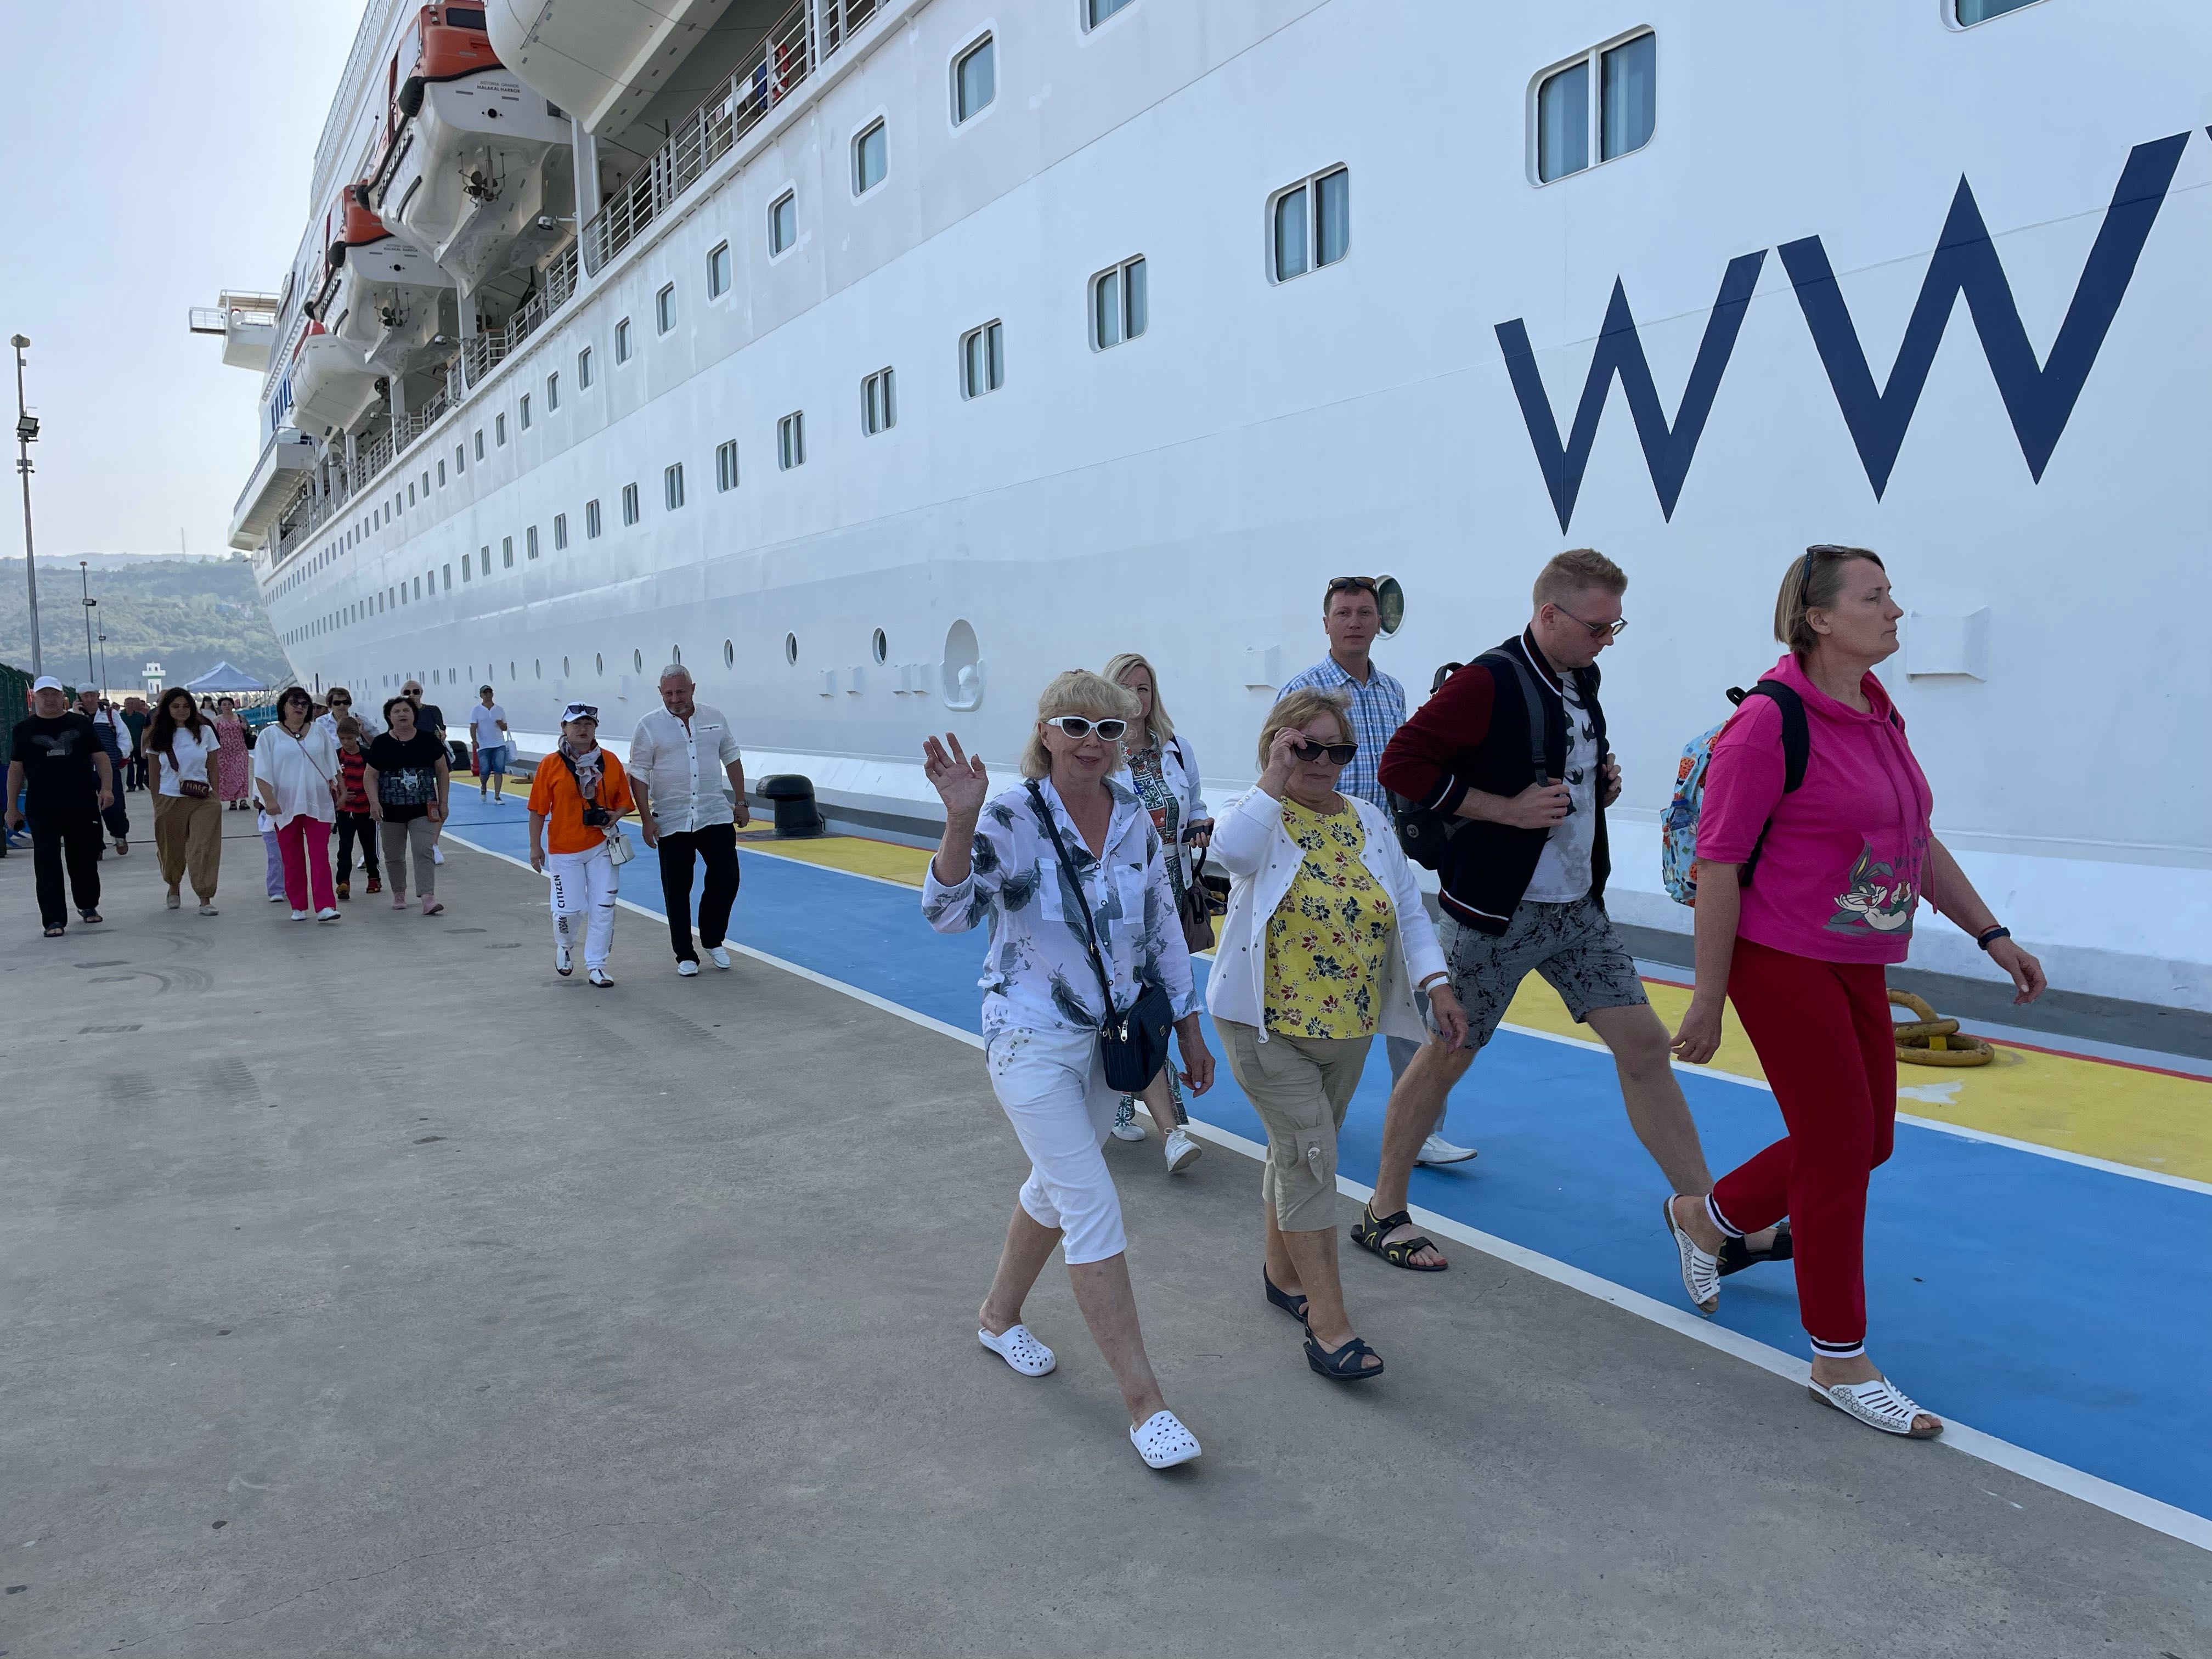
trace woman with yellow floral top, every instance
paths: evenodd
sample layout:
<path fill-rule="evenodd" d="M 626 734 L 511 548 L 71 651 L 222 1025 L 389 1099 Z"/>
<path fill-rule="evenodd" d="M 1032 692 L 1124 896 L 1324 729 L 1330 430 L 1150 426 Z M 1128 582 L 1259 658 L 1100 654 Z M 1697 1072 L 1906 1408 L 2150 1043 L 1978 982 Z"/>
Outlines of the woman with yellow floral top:
<path fill-rule="evenodd" d="M 1267 1299 L 1304 1323 L 1309 1365 L 1333 1381 L 1360 1381 L 1382 1374 L 1382 1358 L 1353 1333 L 1343 1304 L 1334 1232 L 1336 1138 L 1376 1032 L 1421 1041 L 1430 1038 L 1414 994 L 1426 992 L 1438 1040 L 1457 1047 L 1467 1029 L 1412 870 L 1380 808 L 1337 791 L 1338 776 L 1357 752 L 1344 693 L 1310 688 L 1288 694 L 1268 714 L 1259 740 L 1259 784 L 1218 817 L 1212 853 L 1233 879 L 1207 997 L 1236 1078 L 1267 1130 L 1269 1150 L 1262 1182 Z"/>

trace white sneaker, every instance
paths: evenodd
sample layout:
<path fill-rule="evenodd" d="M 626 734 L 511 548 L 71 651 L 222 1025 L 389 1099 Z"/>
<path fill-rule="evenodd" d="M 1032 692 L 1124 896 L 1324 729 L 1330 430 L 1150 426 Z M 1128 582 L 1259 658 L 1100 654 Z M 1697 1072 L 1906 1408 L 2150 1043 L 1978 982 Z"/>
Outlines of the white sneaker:
<path fill-rule="evenodd" d="M 442 866 L 446 861 L 443 857 L 441 849 L 434 842 L 432 848 L 432 860 L 434 866 Z"/>
<path fill-rule="evenodd" d="M 320 922 L 336 922 L 342 920 L 342 914 L 334 907 L 326 907 L 318 912 L 316 919 Z"/>
<path fill-rule="evenodd" d="M 680 977 L 695 977 L 700 973 L 699 963 L 695 960 L 684 959 L 677 963 L 677 971 Z"/>
<path fill-rule="evenodd" d="M 611 988 L 615 982 L 605 969 L 594 967 L 587 969 L 587 979 L 590 984 L 598 988 Z"/>
<path fill-rule="evenodd" d="M 573 958 L 570 947 L 565 944 L 556 945 L 556 972 L 562 976 L 570 976 L 573 972 Z"/>
<path fill-rule="evenodd" d="M 1165 1139 L 1165 1160 L 1170 1174 L 1179 1174 L 1196 1162 L 1202 1153 L 1201 1146 L 1190 1137 L 1184 1127 L 1178 1126 L 1170 1132 Z"/>
<path fill-rule="evenodd" d="M 1439 1134 L 1431 1133 L 1426 1137 L 1415 1161 L 1417 1164 L 1428 1166 L 1446 1165 L 1471 1160 L 1478 1156 L 1476 1149 L 1459 1146 L 1445 1140 Z"/>
<path fill-rule="evenodd" d="M 304 908 L 295 908 L 291 910 L 290 915 L 291 919 L 296 921 L 308 920 L 311 913 Z"/>
<path fill-rule="evenodd" d="M 280 892 L 268 894 L 269 902 L 272 903 L 282 903 L 286 902 L 285 895 Z"/>
<path fill-rule="evenodd" d="M 725 946 L 718 945 L 708 948 L 708 957 L 719 969 L 728 970 L 732 964 L 728 951 Z"/>
<path fill-rule="evenodd" d="M 1110 1132 L 1115 1138 L 1127 1142 L 1143 1142 L 1147 1137 L 1144 1127 L 1135 1121 L 1133 1099 L 1126 1097 L 1121 1103 Z"/>

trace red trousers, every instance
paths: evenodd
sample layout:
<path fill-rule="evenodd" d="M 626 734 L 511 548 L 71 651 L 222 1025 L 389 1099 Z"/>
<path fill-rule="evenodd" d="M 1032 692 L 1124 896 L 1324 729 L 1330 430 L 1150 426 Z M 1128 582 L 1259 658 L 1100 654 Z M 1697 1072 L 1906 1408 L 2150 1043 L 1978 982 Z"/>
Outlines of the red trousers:
<path fill-rule="evenodd" d="M 1711 1199 L 1715 1217 L 1730 1231 L 1753 1232 L 1790 1218 L 1802 1318 L 1817 1355 L 1847 1357 L 1863 1352 L 1866 1328 L 1863 1264 L 1866 1197 L 1870 1173 L 1892 1154 L 1896 1109 L 1896 1059 L 1884 969 L 1880 964 L 1833 963 L 1801 957 L 1738 939 L 1727 989 L 1774 1091 L 1788 1134 L 1717 1181 Z"/>
<path fill-rule="evenodd" d="M 311 908 L 319 910 L 336 908 L 328 848 L 331 825 L 319 819 L 302 814 L 279 826 L 276 832 L 286 896 L 293 909 Z"/>

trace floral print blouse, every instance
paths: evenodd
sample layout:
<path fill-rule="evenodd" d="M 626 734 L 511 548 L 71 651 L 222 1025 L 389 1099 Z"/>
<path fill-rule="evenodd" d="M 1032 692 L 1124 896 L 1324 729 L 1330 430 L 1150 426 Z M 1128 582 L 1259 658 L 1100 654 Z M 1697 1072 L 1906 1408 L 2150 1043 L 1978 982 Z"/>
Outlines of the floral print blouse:
<path fill-rule="evenodd" d="M 1378 994 L 1395 920 L 1391 896 L 1370 875 L 1362 860 L 1366 834 L 1358 816 L 1347 804 L 1334 814 L 1322 815 L 1286 799 L 1281 802 L 1282 824 L 1303 857 L 1288 893 L 1267 924 L 1265 1016 L 1267 1030 L 1287 1036 L 1353 1040 L 1370 1036 L 1379 1027 Z"/>
<path fill-rule="evenodd" d="M 977 825 L 969 878 L 949 887 L 937 878 L 933 860 L 925 874 L 921 911 L 934 930 L 951 934 L 989 922 L 990 939 L 981 978 L 983 1031 L 987 1040 L 1013 1029 L 1097 1030 L 1104 1024 L 1098 977 L 1090 960 L 1081 904 L 1059 862 L 1036 802 L 1026 787 L 1001 793 L 987 803 Z M 1164 989 L 1178 1019 L 1198 1012 L 1199 1001 L 1172 896 L 1164 848 L 1148 811 L 1127 786 L 1109 778 L 1114 803 L 1102 857 L 1093 858 L 1049 780 L 1039 785 L 1097 925 L 1117 1010 L 1126 1012 L 1146 984 Z"/>

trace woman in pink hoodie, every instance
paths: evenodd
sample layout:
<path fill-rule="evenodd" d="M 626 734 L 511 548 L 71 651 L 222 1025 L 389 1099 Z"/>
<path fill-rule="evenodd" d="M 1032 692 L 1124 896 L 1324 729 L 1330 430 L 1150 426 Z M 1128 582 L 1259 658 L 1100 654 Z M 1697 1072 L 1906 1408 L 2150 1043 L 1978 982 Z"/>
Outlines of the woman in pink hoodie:
<path fill-rule="evenodd" d="M 1733 1002 L 1771 1085 L 1789 1134 L 1717 1181 L 1709 1197 L 1674 1196 L 1665 1212 L 1691 1300 L 1709 1315 L 1717 1304 L 1723 1242 L 1790 1219 L 1802 1317 L 1811 1340 L 1813 1395 L 1881 1431 L 1923 1439 L 1942 1433 L 1942 1424 L 1887 1381 L 1866 1354 L 1863 1251 L 1868 1178 L 1892 1151 L 1896 1106 L 1895 1053 L 1884 967 L 1906 957 L 1917 904 L 1923 900 L 1969 933 L 2014 982 L 2017 1003 L 2033 1000 L 2046 986 L 2040 963 L 2011 940 L 1929 827 L 1931 794 L 1887 694 L 1871 670 L 1897 650 L 1898 607 L 1880 557 L 1863 549 L 1820 544 L 1792 562 L 1778 597 L 1775 635 L 1789 649 L 1767 676 L 1802 702 L 1809 746 L 1801 787 L 1786 793 L 1783 704 L 1769 695 L 1748 697 L 1713 744 L 1698 835 L 1695 990 L 1673 1047 L 1684 1061 L 1705 1063 L 1720 1044 L 1723 998 Z"/>

